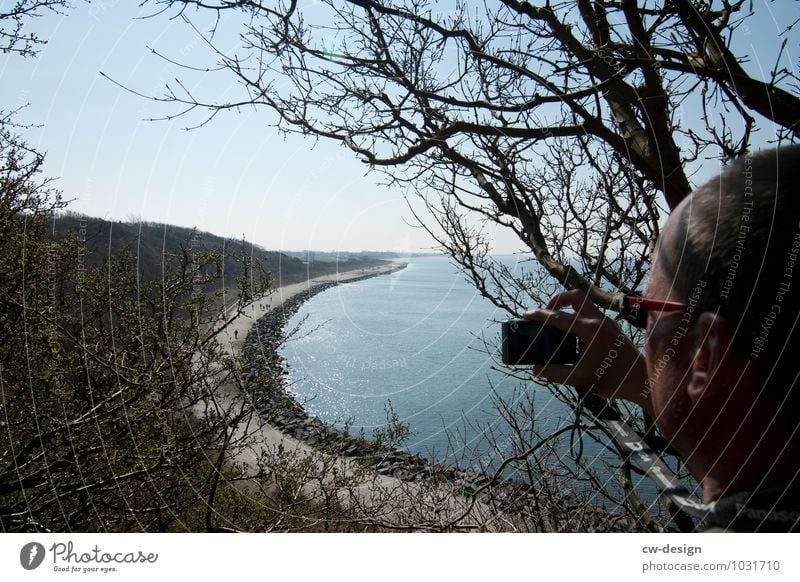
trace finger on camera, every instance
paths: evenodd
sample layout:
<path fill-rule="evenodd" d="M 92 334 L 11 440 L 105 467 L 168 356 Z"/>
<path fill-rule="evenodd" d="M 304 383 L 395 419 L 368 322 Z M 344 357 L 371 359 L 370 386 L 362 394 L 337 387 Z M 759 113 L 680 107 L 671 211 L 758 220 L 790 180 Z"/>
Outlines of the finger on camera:
<path fill-rule="evenodd" d="M 581 291 L 575 290 L 571 290 L 569 291 L 563 291 L 552 296 L 550 298 L 547 304 L 547 308 L 555 310 L 561 307 L 567 306 L 572 307 L 574 301 L 581 299 L 578 294 L 584 295 Z"/>
<path fill-rule="evenodd" d="M 522 317 L 527 320 L 534 321 L 542 324 L 551 326 L 564 332 L 574 334 L 579 336 L 588 331 L 585 325 L 580 319 L 580 314 L 561 311 L 557 311 L 546 309 L 534 309 L 524 313 Z"/>
<path fill-rule="evenodd" d="M 552 310 L 559 309 L 565 307 L 570 307 L 574 309 L 576 313 L 584 317 L 593 317 L 602 316 L 602 313 L 585 292 L 578 290 L 571 290 L 553 296 L 549 301 L 547 307 Z"/>

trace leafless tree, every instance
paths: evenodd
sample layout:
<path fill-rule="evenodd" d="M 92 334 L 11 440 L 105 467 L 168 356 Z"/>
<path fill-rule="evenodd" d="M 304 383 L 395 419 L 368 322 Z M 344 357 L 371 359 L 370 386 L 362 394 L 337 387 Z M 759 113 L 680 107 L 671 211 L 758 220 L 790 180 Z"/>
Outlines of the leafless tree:
<path fill-rule="evenodd" d="M 748 54 L 736 52 L 754 14 L 753 3 L 742 0 L 667 0 L 645 3 L 634 0 L 496 1 L 474 4 L 457 0 L 448 7 L 426 0 L 327 0 L 307 7 L 303 3 L 223 0 L 153 0 L 165 13 L 182 18 L 204 39 L 218 62 L 200 72 L 225 76 L 241 88 L 239 97 L 219 102 L 219 95 L 197 95 L 181 80 L 153 98 L 178 106 L 164 117 L 189 117 L 189 126 L 199 127 L 223 112 L 250 106 L 268 109 L 277 128 L 339 142 L 371 168 L 384 172 L 389 185 L 406 189 L 414 215 L 485 296 L 510 315 L 544 301 L 559 286 L 582 289 L 601 307 L 619 311 L 622 295 L 639 288 L 648 271 L 650 254 L 664 216 L 692 190 L 693 167 L 706 158 L 726 161 L 750 150 L 755 132 L 775 131 L 767 141 L 797 141 L 800 130 L 798 79 L 786 50 L 797 22 L 786 22 L 784 31 L 758 41 L 776 64 L 763 79 L 749 70 Z M 492 257 L 492 228 L 512 231 L 533 267 L 512 267 Z M 242 40 L 235 50 L 224 50 L 218 40 L 226 37 L 231 22 Z M 570 400 L 574 397 L 556 390 L 557 397 Z"/>
<path fill-rule="evenodd" d="M 61 13 L 69 7 L 69 0 L 16 0 L 4 4 L 0 9 L 0 53 L 14 53 L 21 56 L 33 56 L 46 41 L 30 30 L 32 20 L 49 12 Z"/>
<path fill-rule="evenodd" d="M 209 288 L 220 275 L 221 256 L 197 245 L 194 235 L 180 251 L 162 256 L 162 273 L 156 280 L 143 278 L 133 253 L 114 255 L 98 268 L 84 268 L 85 241 L 79 236 L 53 238 L 53 223 L 66 205 L 50 180 L 41 176 L 44 156 L 18 136 L 13 114 L 1 113 L 0 118 L 0 433 L 0 531 L 212 531 L 257 530 L 287 531 L 464 530 L 498 529 L 508 522 L 504 505 L 493 515 L 472 508 L 462 517 L 464 501 L 453 504 L 455 485 L 433 481 L 413 484 L 381 479 L 373 469 L 318 450 L 309 455 L 279 447 L 256 449 L 256 462 L 244 467 L 236 452 L 254 453 L 250 425 L 272 390 L 278 389 L 276 376 L 266 369 L 243 381 L 239 364 L 215 341 L 227 322 L 219 320 L 219 300 Z M 26 18 L 66 7 L 66 2 L 17 2 L 8 13 L 0 13 L 0 35 L 8 52 L 31 57 L 43 40 L 25 31 Z M 236 303 L 226 317 L 235 317 L 253 295 L 264 293 L 266 281 L 244 253 Z M 401 425 L 397 432 L 387 429 L 379 436 L 387 444 L 404 435 Z M 512 527 L 530 529 L 524 521 Z"/>
<path fill-rule="evenodd" d="M 164 0 L 190 23 L 195 8 L 216 11 L 218 19 L 210 31 L 197 28 L 217 54 L 216 74 L 232 76 L 241 85 L 241 98 L 223 102 L 191 93 L 184 84 L 169 86 L 163 99 L 185 106 L 175 116 L 204 110 L 211 116 L 250 104 L 273 110 L 282 129 L 339 141 L 371 167 L 385 171 L 390 184 L 407 186 L 431 211 L 419 216 L 442 246 L 466 271 L 484 294 L 512 313 L 540 298 L 537 292 L 513 277 L 489 257 L 491 243 L 481 224 L 492 223 L 514 231 L 524 248 L 562 285 L 587 291 L 599 305 L 619 308 L 618 291 L 628 292 L 641 283 L 661 216 L 691 191 L 690 163 L 705 157 L 730 158 L 748 150 L 753 132 L 767 120 L 780 128 L 776 140 L 795 139 L 800 125 L 800 101 L 795 94 L 797 75 L 783 67 L 787 36 L 775 35 L 777 63 L 768 79 L 757 79 L 746 72 L 746 55 L 735 55 L 730 47 L 752 17 L 744 0 L 715 2 L 680 0 L 639 5 L 634 0 L 545 2 L 542 6 L 511 0 L 486 3 L 478 9 L 457 0 L 448 10 L 425 0 L 324 2 L 306 10 L 296 2 Z M 232 53 L 215 48 L 215 35 L 228 11 L 241 13 L 241 47 Z"/>

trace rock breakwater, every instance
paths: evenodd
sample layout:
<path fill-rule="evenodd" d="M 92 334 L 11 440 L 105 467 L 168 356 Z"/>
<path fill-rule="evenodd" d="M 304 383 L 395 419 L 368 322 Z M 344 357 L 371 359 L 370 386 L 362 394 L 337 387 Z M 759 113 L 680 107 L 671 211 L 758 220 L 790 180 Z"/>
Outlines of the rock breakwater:
<path fill-rule="evenodd" d="M 372 466 L 378 473 L 406 480 L 418 480 L 431 479 L 448 481 L 472 491 L 488 481 L 485 476 L 451 466 L 434 463 L 420 455 L 394 448 L 387 448 L 362 436 L 343 431 L 309 415 L 301 404 L 286 391 L 288 373 L 287 364 L 277 351 L 286 339 L 288 321 L 310 297 L 339 285 L 354 282 L 400 270 L 404 265 L 390 271 L 379 273 L 370 273 L 341 282 L 333 281 L 319 283 L 291 297 L 259 318 L 244 340 L 241 352 L 242 371 L 241 378 L 246 381 L 255 379 L 258 374 L 266 372 L 280 379 L 280 389 L 265 395 L 260 395 L 260 413 L 263 419 L 286 434 L 315 448 L 334 454 L 357 458 Z"/>
<path fill-rule="evenodd" d="M 304 407 L 288 391 L 288 365 L 278 351 L 286 339 L 288 322 L 304 303 L 312 297 L 337 285 L 358 281 L 403 269 L 404 265 L 392 271 L 367 274 L 344 281 L 329 281 L 316 284 L 290 297 L 258 319 L 245 338 L 240 353 L 241 377 L 247 385 L 263 373 L 278 380 L 277 385 L 266 394 L 258 394 L 259 412 L 264 420 L 285 434 L 318 450 L 355 459 L 365 464 L 380 474 L 408 481 L 425 481 L 449 484 L 455 492 L 467 495 L 478 493 L 478 500 L 490 504 L 500 512 L 525 512 L 538 505 L 535 491 L 528 485 L 507 479 L 499 479 L 489 488 L 490 478 L 484 474 L 450 465 L 444 465 L 400 449 L 385 447 L 360 435 L 351 434 L 308 414 Z M 563 522 L 569 522 L 569 515 L 580 512 L 582 531 L 634 531 L 638 529 L 630 519 L 610 515 L 604 508 L 587 506 L 584 502 L 564 495 L 556 511 L 564 516 Z M 538 517 L 540 524 L 536 529 L 550 531 L 575 531 L 568 527 L 555 525 L 552 508 Z"/>

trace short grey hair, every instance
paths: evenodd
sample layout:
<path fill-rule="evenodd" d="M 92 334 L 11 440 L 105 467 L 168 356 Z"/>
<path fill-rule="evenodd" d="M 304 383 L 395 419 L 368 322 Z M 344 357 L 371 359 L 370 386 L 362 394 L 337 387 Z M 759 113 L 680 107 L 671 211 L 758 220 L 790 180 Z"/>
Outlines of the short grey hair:
<path fill-rule="evenodd" d="M 733 327 L 737 351 L 755 361 L 763 390 L 762 395 L 793 428 L 800 420 L 800 332 L 797 328 L 800 324 L 800 146 L 792 145 L 741 157 L 717 177 L 696 190 L 685 204 L 672 249 L 665 249 L 665 268 L 672 276 L 676 292 L 688 299 L 694 293 L 703 307 L 719 309 Z"/>

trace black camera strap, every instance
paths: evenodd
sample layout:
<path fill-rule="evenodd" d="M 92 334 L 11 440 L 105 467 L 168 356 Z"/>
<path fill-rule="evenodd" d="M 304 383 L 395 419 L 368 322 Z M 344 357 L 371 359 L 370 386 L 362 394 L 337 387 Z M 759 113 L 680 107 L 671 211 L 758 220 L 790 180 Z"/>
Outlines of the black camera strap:
<path fill-rule="evenodd" d="M 660 454 L 646 443 L 603 398 L 587 392 L 581 399 L 581 403 L 598 421 L 602 421 L 610 432 L 615 442 L 628 456 L 629 461 L 638 469 L 653 480 L 661 496 L 672 503 L 678 509 L 695 518 L 723 531 L 776 532 L 787 532 L 800 531 L 800 476 L 787 483 L 760 488 L 755 491 L 743 491 L 728 495 L 711 503 L 704 503 L 696 499 L 660 458 Z"/>
<path fill-rule="evenodd" d="M 661 459 L 659 454 L 648 445 L 632 427 L 621 418 L 617 411 L 608 405 L 608 401 L 594 394 L 587 393 L 582 396 L 581 403 L 598 421 L 602 421 L 608 429 L 617 445 L 627 456 L 632 465 L 653 480 L 661 496 L 673 503 L 677 508 L 698 519 L 705 520 L 714 510 L 714 503 L 706 504 L 697 500 L 693 496 Z"/>

